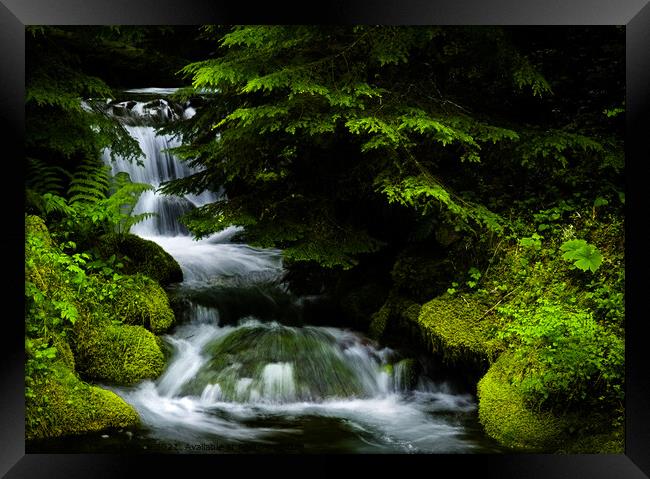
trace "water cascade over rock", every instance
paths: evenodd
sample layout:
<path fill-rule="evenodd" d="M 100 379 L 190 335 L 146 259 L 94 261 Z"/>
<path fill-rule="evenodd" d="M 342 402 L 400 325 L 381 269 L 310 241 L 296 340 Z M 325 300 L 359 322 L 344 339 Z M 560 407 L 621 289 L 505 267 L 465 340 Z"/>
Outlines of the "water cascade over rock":
<path fill-rule="evenodd" d="M 282 283 L 281 250 L 259 249 L 234 241 L 240 229 L 233 227 L 196 242 L 177 219 L 187 211 L 217 199 L 222 192 L 175 197 L 149 191 L 142 196 L 134 212 L 154 212 L 158 215 L 134 226 L 130 232 L 158 243 L 180 263 L 185 280 L 175 287 L 175 294 L 185 300 L 184 322 L 163 338 L 171 353 L 166 371 L 155 381 L 145 381 L 131 388 L 113 389 L 138 410 L 144 424 L 139 443 L 183 451 L 190 444 L 213 444 L 213 452 L 281 452 L 285 451 L 330 452 L 472 452 L 489 450 L 473 430 L 476 406 L 471 395 L 454 393 L 445 383 L 437 383 L 417 370 L 396 351 L 381 347 L 357 332 L 336 328 L 310 325 L 307 317 L 302 325 L 287 324 L 281 314 L 284 303 L 299 309 L 300 303 Z M 171 91 L 156 89 L 132 90 L 149 98 L 111 104 L 113 115 L 120 119 L 146 155 L 141 165 L 121 159 L 112 162 L 108 151 L 104 158 L 114 173 L 126 170 L 134 181 L 160 186 L 163 182 L 196 172 L 165 150 L 179 144 L 179 139 L 156 134 L 157 124 L 190 118 L 195 112 L 191 105 L 180 106 L 163 97 Z M 256 312 L 255 303 L 272 305 Z M 273 308 L 273 319 L 263 317 Z"/>

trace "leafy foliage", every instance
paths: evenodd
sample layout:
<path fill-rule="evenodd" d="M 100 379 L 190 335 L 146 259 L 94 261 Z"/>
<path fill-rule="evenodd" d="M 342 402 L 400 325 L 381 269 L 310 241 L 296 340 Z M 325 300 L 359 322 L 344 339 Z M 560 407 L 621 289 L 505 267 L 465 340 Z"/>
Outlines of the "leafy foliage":
<path fill-rule="evenodd" d="M 133 215 L 133 211 L 142 193 L 154 189 L 150 184 L 131 182 L 129 173 L 119 172 L 114 176 L 110 176 L 110 168 L 96 160 L 87 160 L 81 164 L 71 176 L 66 197 L 51 191 L 38 195 L 31 193 L 39 199 L 35 202 L 38 213 L 46 215 L 53 223 L 55 233 L 65 238 L 74 237 L 82 241 L 102 233 L 114 232 L 120 234 L 127 233 L 133 225 L 153 216 L 154 213 L 147 212 Z"/>
<path fill-rule="evenodd" d="M 202 35 L 217 50 L 184 67 L 181 73 L 193 85 L 176 93 L 177 100 L 196 102 L 196 116 L 163 129 L 181 135 L 183 142 L 174 152 L 200 172 L 164 185 L 167 193 L 193 193 L 224 188 L 228 197 L 191 211 L 183 220 L 196 236 L 204 236 L 234 224 L 246 227 L 240 237 L 254 246 L 282 248 L 289 267 L 358 268 L 348 274 L 368 271 L 409 297 L 375 313 L 372 328 L 379 335 L 396 316 L 419 317 L 420 304 L 447 290 L 432 302 L 440 307 L 426 315 L 432 345 L 453 350 L 455 340 L 480 353 L 486 344 L 499 345 L 486 357 L 493 358 L 508 344 L 506 372 L 498 378 L 528 408 L 556 412 L 567 409 L 602 412 L 619 420 L 622 414 L 625 305 L 622 215 L 624 158 L 624 30 L 575 27 L 553 30 L 475 27 L 297 26 L 205 26 Z M 78 244 L 107 232 L 124 233 L 149 214 L 133 215 L 136 200 L 151 186 L 132 183 L 125 173 L 111 177 L 97 159 L 106 145 L 122 156 L 137 158 L 137 147 L 122 127 L 106 117 L 97 102 L 81 100 L 113 97 L 107 73 L 88 66 L 101 57 L 109 70 L 125 56 L 140 59 L 149 31 L 135 27 L 28 27 L 27 211 L 44 216 L 60 246 L 56 247 L 43 235 L 28 234 L 26 264 L 27 378 L 32 378 L 65 354 L 56 341 L 84 317 L 86 306 L 117 303 L 118 285 L 138 287 L 119 272 L 122 260 L 108 254 L 101 260 L 79 252 Z M 103 370 L 112 353 L 98 348 L 91 370 Z M 122 349 L 124 336 L 112 332 L 110 344 Z M 406 251 L 417 251 L 398 267 L 396 260 Z M 87 64 L 88 53 L 97 47 L 104 52 Z M 106 369 L 119 371 L 125 366 L 111 363 Z M 471 306 L 471 315 L 458 314 Z"/>
<path fill-rule="evenodd" d="M 82 39 L 64 28 L 48 27 L 28 27 L 26 39 L 27 64 L 26 75 L 26 147 L 32 173 L 43 172 L 42 165 L 46 163 L 51 170 L 46 177 L 51 182 L 54 178 L 53 173 L 61 174 L 63 178 L 83 162 L 96 159 L 104 148 L 110 147 L 112 155 L 118 155 L 135 160 L 142 155 L 137 143 L 120 124 L 111 119 L 93 101 L 84 101 L 93 98 L 103 100 L 113 98 L 113 91 L 103 80 L 87 72 L 81 59 L 76 52 L 81 45 L 97 42 L 101 32 L 88 32 L 86 38 Z M 34 183 L 35 192 L 42 186 L 47 186 L 46 191 L 52 191 L 54 184 L 44 185 L 35 173 L 27 177 Z M 40 170 L 33 170 L 40 162 Z"/>
<path fill-rule="evenodd" d="M 507 197 L 520 198 L 526 190 L 549 181 L 559 185 L 587 181 L 582 168 L 605 167 L 620 158 L 621 144 L 594 121 L 547 121 L 520 113 L 522 109 L 542 110 L 554 108 L 557 92 L 563 92 L 561 81 L 543 75 L 545 56 L 552 57 L 561 50 L 535 50 L 529 55 L 515 46 L 518 33 L 496 28 L 394 27 L 238 26 L 223 35 L 223 29 L 207 26 L 203 33 L 220 44 L 216 57 L 187 65 L 182 71 L 205 106 L 188 122 L 171 128 L 185 139 L 175 152 L 191 164 L 205 168 L 192 177 L 171 182 L 163 187 L 167 193 L 186 193 L 224 186 L 230 200 L 194 211 L 185 222 L 196 235 L 204 235 L 233 223 L 246 226 L 247 241 L 281 247 L 296 260 L 315 260 L 330 266 L 350 264 L 351 255 L 373 252 L 391 236 L 386 227 L 375 226 L 390 212 L 401 207 L 431 221 L 448 223 L 458 230 L 481 236 L 486 230 L 502 235 L 509 226 L 503 214 L 511 205 Z M 337 230 L 358 238 L 357 245 L 341 256 L 328 249 L 341 243 Z M 503 187 L 498 175 L 503 174 L 513 183 L 511 191 Z M 515 189 L 526 175 L 540 178 L 522 184 L 523 191 Z M 607 121 L 598 108 L 597 122 Z M 183 90 L 182 98 L 192 97 L 191 90 Z M 502 193 L 495 199 L 494 188 Z"/>

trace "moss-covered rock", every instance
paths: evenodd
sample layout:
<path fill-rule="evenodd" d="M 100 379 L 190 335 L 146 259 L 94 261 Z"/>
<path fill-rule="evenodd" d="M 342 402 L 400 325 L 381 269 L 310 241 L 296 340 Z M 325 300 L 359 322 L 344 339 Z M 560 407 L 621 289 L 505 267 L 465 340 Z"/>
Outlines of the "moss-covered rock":
<path fill-rule="evenodd" d="M 538 450 L 546 451 L 555 448 L 562 435 L 562 422 L 550 413 L 535 412 L 527 408 L 523 397 L 516 387 L 510 384 L 504 368 L 505 363 L 510 360 L 511 356 L 504 353 L 490 368 L 486 374 L 479 382 L 477 388 L 479 403 L 478 411 L 479 419 L 486 433 L 504 446 L 515 449 Z"/>
<path fill-rule="evenodd" d="M 73 290 L 69 283 L 70 274 L 65 267 L 72 263 L 71 259 L 61 252 L 52 239 L 47 228 L 40 217 L 34 216 L 26 216 L 25 223 L 25 281 L 32 283 L 42 292 L 58 300 L 64 300 L 68 298 L 74 298 Z"/>
<path fill-rule="evenodd" d="M 165 363 L 165 359 L 156 336 L 141 326 L 125 325 L 108 321 L 97 320 L 93 321 L 85 321 L 82 326 L 76 327 L 77 337 L 75 344 L 75 355 L 78 371 L 86 378 L 121 385 L 130 385 L 147 378 L 156 378 L 162 373 Z"/>
<path fill-rule="evenodd" d="M 173 315 L 164 292 L 154 281 L 143 276 L 121 278 L 123 284 L 107 282 L 102 277 L 84 274 L 71 258 L 60 250 L 50 239 L 44 224 L 38 217 L 26 217 L 27 246 L 26 251 L 26 281 L 31 282 L 41 298 L 39 305 L 28 310 L 28 334 L 48 337 L 56 349 L 58 358 L 70 369 L 74 369 L 86 378 L 119 384 L 132 384 L 145 378 L 157 377 L 164 369 L 164 357 L 156 337 L 142 326 L 134 326 L 121 324 L 123 318 L 129 318 L 134 322 L 142 322 L 157 331 L 166 329 L 173 321 Z M 57 331 L 52 327 L 47 330 L 38 331 L 38 321 L 67 313 L 69 319 L 64 331 Z M 80 275 L 82 282 L 76 284 L 74 273 Z M 127 313 L 116 314 L 116 308 Z M 112 294 L 115 301 L 109 301 Z"/>
<path fill-rule="evenodd" d="M 25 232 L 26 236 L 35 236 L 41 239 L 45 246 L 52 246 L 52 240 L 48 230 L 44 222 L 40 217 L 33 215 L 26 215 L 25 218 Z"/>
<path fill-rule="evenodd" d="M 261 393 L 265 398 L 274 397 L 286 401 L 307 401 L 322 400 L 338 397 L 364 397 L 364 383 L 341 353 L 335 336 L 326 331 L 314 328 L 294 328 L 283 326 L 252 325 L 237 329 L 207 344 L 203 353 L 211 358 L 183 388 L 181 392 L 187 394 L 200 395 L 208 384 L 219 384 L 223 400 L 244 401 Z M 292 378 L 291 387 L 272 390 L 277 386 L 269 385 L 265 376 L 270 367 L 288 367 Z"/>
<path fill-rule="evenodd" d="M 126 276 L 117 282 L 118 290 L 115 296 L 115 300 L 112 306 L 113 315 L 127 324 L 143 326 L 157 334 L 164 332 L 170 328 L 175 322 L 174 312 L 171 308 L 167 294 L 154 280 L 142 275 Z"/>
<path fill-rule="evenodd" d="M 485 366 L 495 359 L 503 347 L 502 342 L 494 337 L 495 320 L 493 316 L 489 314 L 490 306 L 484 304 L 471 296 L 454 296 L 446 294 L 425 303 L 422 307 L 416 320 L 416 325 L 424 339 L 429 345 L 433 352 L 441 355 L 445 361 L 452 363 L 472 363 Z M 413 316 L 405 316 L 409 321 Z"/>
<path fill-rule="evenodd" d="M 422 307 L 421 305 L 416 303 L 406 301 L 398 304 L 399 310 L 399 316 L 404 320 L 412 322 L 416 322 L 419 317 Z"/>
<path fill-rule="evenodd" d="M 386 328 L 389 319 L 391 314 L 391 308 L 389 304 L 385 303 L 379 310 L 372 315 L 370 324 L 368 330 L 368 334 L 371 338 L 375 339 L 379 339 L 383 334 Z"/>
<path fill-rule="evenodd" d="M 554 452 L 560 454 L 623 454 L 625 451 L 624 442 L 625 436 L 623 426 L 604 433 L 592 434 L 585 434 L 581 435 L 564 446 L 562 446 Z"/>
<path fill-rule="evenodd" d="M 136 427 L 140 422 L 137 411 L 113 392 L 82 382 L 71 370 L 61 363 L 57 363 L 51 371 L 36 378 L 32 386 L 34 394 L 26 400 L 25 427 L 25 436 L 27 440 L 81 434 L 118 428 Z"/>
<path fill-rule="evenodd" d="M 479 382 L 477 387 L 479 420 L 487 434 L 506 447 L 519 450 L 572 454 L 597 453 L 624 453 L 624 434 L 621 426 L 610 427 L 611 418 L 595 411 L 585 410 L 566 411 L 560 414 L 545 410 L 537 410 L 530 407 L 521 391 L 510 380 L 510 371 L 517 368 L 511 364 L 516 360 L 512 353 L 503 353 Z"/>
<path fill-rule="evenodd" d="M 155 242 L 141 238 L 132 234 L 110 234 L 101 237 L 95 247 L 100 256 L 108 258 L 114 254 L 121 260 L 124 265 L 123 272 L 127 274 L 141 273 L 153 279 L 162 285 L 183 281 L 183 276 L 181 268 L 174 258 Z"/>

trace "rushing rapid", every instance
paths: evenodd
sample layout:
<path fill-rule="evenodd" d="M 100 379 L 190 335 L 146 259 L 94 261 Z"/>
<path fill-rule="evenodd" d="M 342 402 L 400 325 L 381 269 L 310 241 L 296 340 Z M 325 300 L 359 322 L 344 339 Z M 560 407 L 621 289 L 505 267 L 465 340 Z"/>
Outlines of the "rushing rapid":
<path fill-rule="evenodd" d="M 201 241 L 194 240 L 178 220 L 179 216 L 220 196 L 212 192 L 176 197 L 148 191 L 141 197 L 135 212 L 154 212 L 158 215 L 134 226 L 131 232 L 159 244 L 180 263 L 185 279 L 173 291 L 186 304 L 181 323 L 163 338 L 169 353 L 168 365 L 161 377 L 128 388 L 112 388 L 138 410 L 144 425 L 140 441 L 151 449 L 186 450 L 191 445 L 204 445 L 209 452 L 463 452 L 486 451 L 486 447 L 472 430 L 476 407 L 472 395 L 455 393 L 447 384 L 434 382 L 417 361 L 405 357 L 398 351 L 381 346 L 360 334 L 346 329 L 311 325 L 305 312 L 299 321 L 288 321 L 289 311 L 300 310 L 306 298 L 296 298 L 281 281 L 282 271 L 281 250 L 257 249 L 235 241 L 239 228 L 232 227 Z M 190 175 L 195 171 L 165 150 L 179 143 L 169 135 L 160 135 L 144 120 L 180 121 L 195 114 L 191 104 L 180 109 L 159 96 L 167 91 L 142 89 L 138 93 L 159 95 L 148 101 L 127 101 L 114 106 L 145 154 L 142 165 L 121 159 L 112 162 L 107 151 L 104 158 L 114 172 L 127 171 L 133 180 L 159 186 L 162 182 Z"/>

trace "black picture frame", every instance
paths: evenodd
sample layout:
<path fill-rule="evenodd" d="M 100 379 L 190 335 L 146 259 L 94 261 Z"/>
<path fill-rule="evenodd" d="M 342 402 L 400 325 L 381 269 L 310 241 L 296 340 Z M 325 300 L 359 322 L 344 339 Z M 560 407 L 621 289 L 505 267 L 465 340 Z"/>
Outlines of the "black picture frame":
<path fill-rule="evenodd" d="M 400 471 L 413 474 L 423 471 L 442 473 L 444 467 L 461 477 L 469 471 L 482 477 L 515 478 L 650 478 L 650 357 L 646 352 L 647 337 L 643 333 L 644 322 L 643 303 L 648 261 L 642 227 L 648 210 L 644 171 L 650 157 L 650 0 L 451 0 L 441 1 L 405 0 L 337 0 L 315 5 L 306 3 L 300 8 L 272 2 L 258 6 L 245 2 L 219 2 L 212 0 L 0 0 L 0 116 L 6 139 L 3 143 L 2 189 L 5 193 L 3 216 L 4 231 L 0 238 L 5 269 L 3 292 L 5 296 L 1 338 L 0 409 L 0 473 L 10 477 L 116 477 L 139 474 L 141 466 L 149 476 L 181 470 L 187 475 L 200 468 L 222 475 L 231 465 L 241 472 L 257 469 L 277 468 L 280 473 L 345 473 L 346 466 L 327 456 L 254 456 L 143 455 L 25 454 L 24 431 L 24 366 L 22 293 L 24 222 L 23 211 L 24 66 L 24 25 L 57 24 L 77 25 L 120 24 L 140 25 L 161 24 L 175 25 L 213 23 L 397 24 L 520 25 L 626 25 L 626 31 L 626 286 L 626 438 L 625 455 L 508 455 L 347 456 L 345 462 L 360 462 L 367 472 L 375 472 L 394 462 Z"/>

